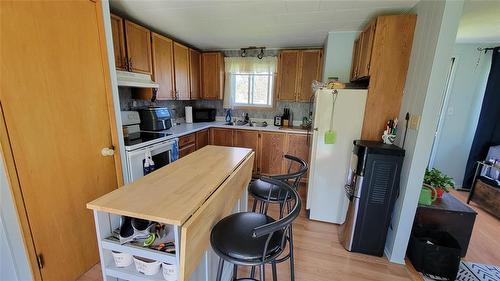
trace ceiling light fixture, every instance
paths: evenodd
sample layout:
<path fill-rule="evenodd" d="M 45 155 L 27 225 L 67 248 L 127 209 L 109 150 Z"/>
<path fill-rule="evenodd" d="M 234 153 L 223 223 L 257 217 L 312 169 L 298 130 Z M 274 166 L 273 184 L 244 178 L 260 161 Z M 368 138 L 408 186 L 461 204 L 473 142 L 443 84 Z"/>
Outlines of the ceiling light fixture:
<path fill-rule="evenodd" d="M 261 51 L 257 54 L 257 58 L 262 59 L 264 56 L 264 49 L 266 49 L 266 47 L 261 47 L 251 46 L 249 47 L 240 49 L 240 53 L 241 57 L 246 57 L 248 53 L 246 52 L 249 50 L 259 50 Z"/>
<path fill-rule="evenodd" d="M 264 56 L 264 49 L 262 48 L 261 47 L 260 52 L 257 56 L 258 59 L 262 59 Z"/>

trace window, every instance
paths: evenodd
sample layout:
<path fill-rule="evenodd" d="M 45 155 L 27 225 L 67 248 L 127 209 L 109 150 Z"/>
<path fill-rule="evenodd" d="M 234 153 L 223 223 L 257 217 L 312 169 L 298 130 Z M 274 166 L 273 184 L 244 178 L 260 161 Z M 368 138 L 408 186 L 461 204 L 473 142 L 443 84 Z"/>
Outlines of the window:
<path fill-rule="evenodd" d="M 269 107 L 273 107 L 273 86 L 274 74 L 231 74 L 231 91 L 234 93 L 233 98 L 233 106 L 246 106 Z"/>
<path fill-rule="evenodd" d="M 253 57 L 230 57 L 225 59 L 226 77 L 226 82 L 224 104 L 225 108 L 240 107 L 255 107 L 268 108 L 273 107 L 274 83 L 276 64 L 276 57 L 267 57 L 260 59 Z"/>

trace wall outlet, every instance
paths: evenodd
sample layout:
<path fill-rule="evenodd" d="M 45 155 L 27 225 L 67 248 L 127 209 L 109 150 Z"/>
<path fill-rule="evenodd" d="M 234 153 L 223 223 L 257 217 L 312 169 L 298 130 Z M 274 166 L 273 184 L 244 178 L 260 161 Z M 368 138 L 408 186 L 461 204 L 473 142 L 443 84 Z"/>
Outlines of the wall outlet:
<path fill-rule="evenodd" d="M 411 115 L 410 117 L 409 124 L 409 128 L 415 130 L 417 130 L 419 126 L 421 117 L 420 115 Z"/>

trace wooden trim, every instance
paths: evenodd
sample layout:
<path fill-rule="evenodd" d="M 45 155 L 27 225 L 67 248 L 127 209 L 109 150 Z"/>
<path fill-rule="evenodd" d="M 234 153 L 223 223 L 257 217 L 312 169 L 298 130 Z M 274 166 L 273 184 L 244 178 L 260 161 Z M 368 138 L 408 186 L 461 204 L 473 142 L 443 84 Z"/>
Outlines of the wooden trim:
<path fill-rule="evenodd" d="M 110 125 L 112 143 L 110 145 L 114 148 L 115 152 L 113 156 L 114 160 L 117 183 L 118 186 L 122 186 L 124 183 L 123 178 L 121 157 L 119 148 L 119 144 L 118 129 L 116 125 L 116 118 L 111 86 L 111 82 L 109 66 L 108 51 L 106 42 L 106 38 L 104 26 L 104 21 L 102 9 L 102 5 L 101 1 L 96 1 L 96 16 L 97 20 L 99 37 L 99 41 L 104 78 L 106 86 L 105 88 L 105 92 L 107 103 L 108 113 Z"/>
<path fill-rule="evenodd" d="M 35 281 L 41 281 L 42 279 L 41 272 L 38 266 L 36 250 L 31 231 L 21 188 L 14 157 L 11 149 L 11 145 L 4 117 L 2 105 L 0 100 L 0 144 L 2 152 L 6 176 L 9 183 L 9 188 L 14 199 L 14 204 L 16 211 L 17 219 L 21 228 L 23 244 L 28 258 L 31 272 Z"/>
<path fill-rule="evenodd" d="M 208 235 L 215 224 L 230 213 L 239 198 L 244 191 L 251 179 L 253 164 L 255 153 L 251 152 L 239 166 L 217 189 L 207 200 L 182 227 L 181 234 L 181 259 L 179 269 L 179 280 L 183 281 L 188 280 L 191 274 L 196 268 L 202 255 L 206 250 L 210 243 L 210 235 Z"/>

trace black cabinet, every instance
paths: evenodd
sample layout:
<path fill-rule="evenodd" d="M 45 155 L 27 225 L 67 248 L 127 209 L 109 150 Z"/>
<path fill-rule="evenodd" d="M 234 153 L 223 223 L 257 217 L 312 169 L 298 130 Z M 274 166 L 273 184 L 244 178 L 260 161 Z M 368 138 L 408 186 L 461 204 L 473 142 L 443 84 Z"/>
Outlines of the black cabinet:
<path fill-rule="evenodd" d="M 474 224 L 477 213 L 471 208 L 448 193 L 444 193 L 442 199 L 437 199 L 431 206 L 420 205 L 418 206 L 414 222 L 414 226 L 419 225 L 425 229 L 441 231 L 447 232 L 457 240 L 461 248 L 461 256 L 465 257 L 470 239 L 472 234 Z"/>

